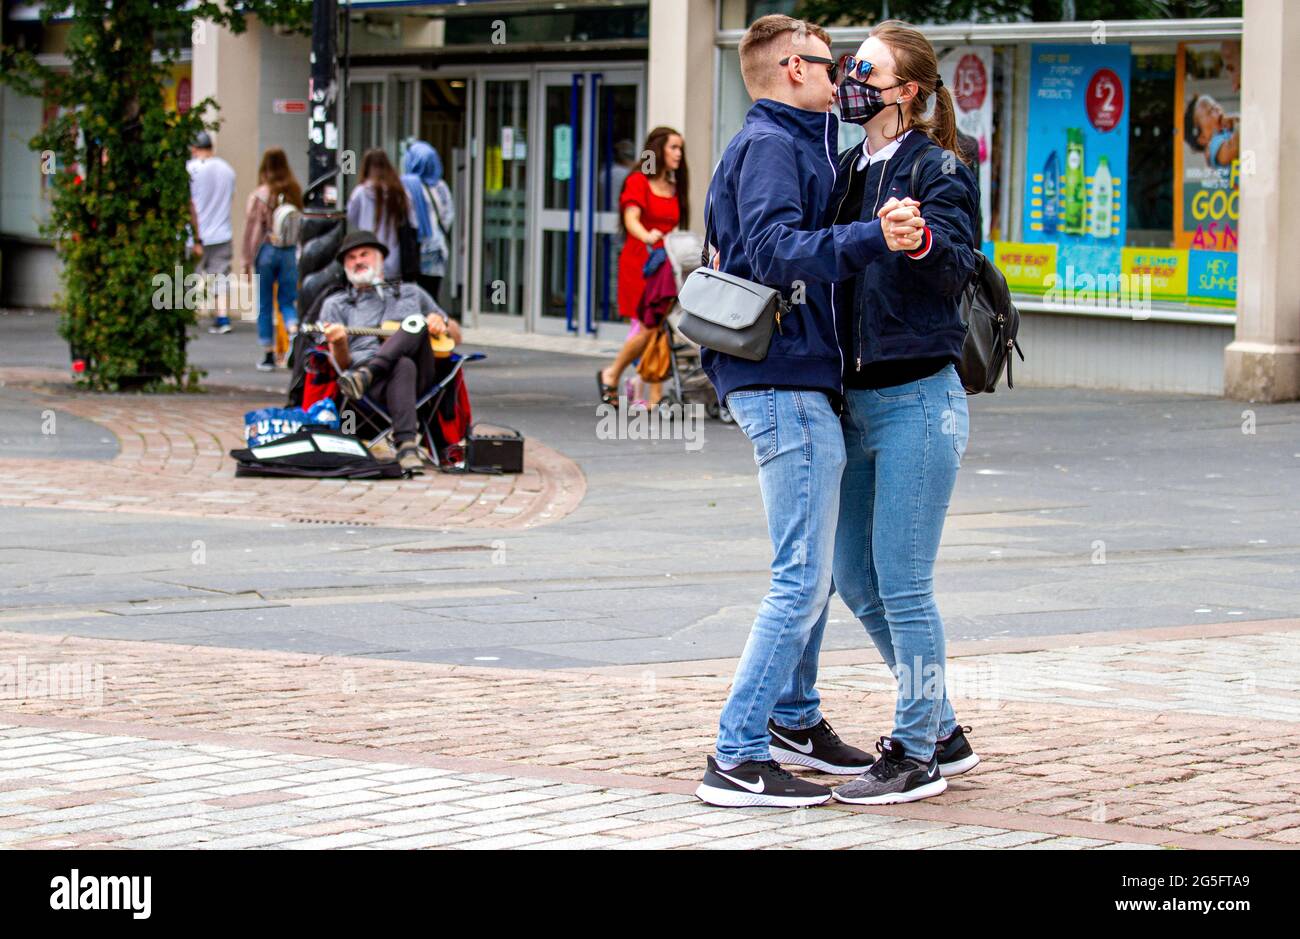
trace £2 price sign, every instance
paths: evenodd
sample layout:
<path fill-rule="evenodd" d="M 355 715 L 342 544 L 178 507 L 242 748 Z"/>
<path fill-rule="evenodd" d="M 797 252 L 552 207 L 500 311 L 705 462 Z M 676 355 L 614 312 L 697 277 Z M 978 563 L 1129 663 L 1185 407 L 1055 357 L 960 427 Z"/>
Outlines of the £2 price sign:
<path fill-rule="evenodd" d="M 1114 130 L 1120 123 L 1124 113 L 1125 99 L 1124 84 L 1119 75 L 1109 68 L 1102 68 L 1094 74 L 1089 84 L 1086 94 L 1087 113 L 1092 126 L 1099 131 L 1104 133 Z"/>

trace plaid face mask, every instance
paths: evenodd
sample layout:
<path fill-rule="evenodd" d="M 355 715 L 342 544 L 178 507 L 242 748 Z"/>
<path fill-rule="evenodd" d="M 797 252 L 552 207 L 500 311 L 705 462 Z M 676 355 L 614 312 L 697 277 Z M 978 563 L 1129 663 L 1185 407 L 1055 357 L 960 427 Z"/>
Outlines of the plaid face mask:
<path fill-rule="evenodd" d="M 850 123 L 862 125 L 867 123 L 884 109 L 890 106 L 883 101 L 883 91 L 892 89 L 879 89 L 844 75 L 836 88 L 836 97 L 841 120 Z M 896 103 L 900 110 L 902 103 Z"/>

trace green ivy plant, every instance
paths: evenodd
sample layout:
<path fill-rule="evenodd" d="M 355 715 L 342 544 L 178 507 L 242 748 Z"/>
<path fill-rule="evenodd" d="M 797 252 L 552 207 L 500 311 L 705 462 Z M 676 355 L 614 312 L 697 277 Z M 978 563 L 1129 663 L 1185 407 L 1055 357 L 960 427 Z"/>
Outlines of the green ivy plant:
<path fill-rule="evenodd" d="M 97 390 L 197 388 L 198 373 L 186 363 L 187 328 L 195 323 L 193 304 L 156 304 L 156 277 L 186 276 L 193 270 L 186 248 L 189 219 L 188 145 L 200 130 L 216 128 L 217 102 L 210 98 L 195 103 L 184 115 L 166 109 L 163 88 L 183 47 L 215 36 L 216 25 L 242 34 L 252 14 L 264 23 L 302 30 L 310 23 L 310 0 L 244 0 L 234 3 L 176 0 L 69 0 L 45 4 L 41 16 L 47 28 L 53 17 L 72 15 L 64 67 L 40 63 L 34 50 L 0 45 L 0 79 L 21 93 L 42 99 L 51 117 L 29 145 L 38 153 L 52 198 L 46 230 L 62 262 L 60 333 L 86 367 L 79 384 Z"/>

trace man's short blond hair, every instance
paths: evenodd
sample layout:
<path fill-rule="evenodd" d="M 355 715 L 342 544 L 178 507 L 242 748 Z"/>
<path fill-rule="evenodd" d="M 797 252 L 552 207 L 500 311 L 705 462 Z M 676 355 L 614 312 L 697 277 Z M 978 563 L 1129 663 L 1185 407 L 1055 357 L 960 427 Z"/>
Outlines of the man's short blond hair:
<path fill-rule="evenodd" d="M 739 54 L 742 79 L 751 97 L 756 98 L 768 91 L 779 69 L 778 61 L 786 56 L 807 51 L 808 37 L 816 37 L 830 47 L 831 39 L 827 31 L 818 25 L 782 14 L 772 14 L 760 18 L 749 27 L 739 43 Z"/>

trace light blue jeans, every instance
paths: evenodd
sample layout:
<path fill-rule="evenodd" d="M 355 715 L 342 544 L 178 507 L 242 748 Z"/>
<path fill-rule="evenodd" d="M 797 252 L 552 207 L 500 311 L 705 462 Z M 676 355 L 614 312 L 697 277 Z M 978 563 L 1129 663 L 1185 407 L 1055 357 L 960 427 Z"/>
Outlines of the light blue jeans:
<path fill-rule="evenodd" d="M 769 591 L 761 603 L 721 716 L 716 758 L 727 763 L 770 760 L 768 719 L 790 729 L 805 729 L 821 722 L 820 701 L 815 686 L 818 659 L 830 598 L 835 524 L 839 506 L 841 477 L 845 464 L 844 440 L 839 421 L 824 393 L 812 391 L 768 390 L 732 392 L 725 404 L 752 444 L 774 553 Z"/>
<path fill-rule="evenodd" d="M 834 563 L 834 587 L 863 625 L 898 682 L 893 736 L 911 757 L 927 762 L 933 754 L 937 738 L 949 735 L 958 725 L 947 696 L 944 628 L 933 595 L 933 571 L 946 513 L 970 432 L 966 395 L 953 365 L 936 374 L 921 380 L 879 390 L 848 390 L 842 425 L 848 463 L 842 479 Z"/>
<path fill-rule="evenodd" d="M 257 254 L 255 265 L 258 278 L 258 335 L 262 346 L 267 349 L 274 347 L 274 301 L 273 286 L 279 283 L 278 302 L 286 328 L 291 327 L 297 323 L 296 306 L 298 278 L 295 247 L 291 246 L 276 247 L 268 242 L 263 244 Z"/>

